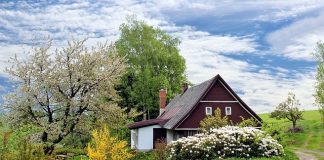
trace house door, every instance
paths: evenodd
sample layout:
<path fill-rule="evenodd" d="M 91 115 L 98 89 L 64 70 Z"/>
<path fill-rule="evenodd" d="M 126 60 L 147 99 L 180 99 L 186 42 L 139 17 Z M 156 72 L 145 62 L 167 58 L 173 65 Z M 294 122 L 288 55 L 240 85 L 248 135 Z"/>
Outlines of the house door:
<path fill-rule="evenodd" d="M 161 140 L 166 142 L 166 129 L 164 128 L 153 128 L 153 147 L 155 150 L 156 141 L 157 143 L 160 139 Z"/>

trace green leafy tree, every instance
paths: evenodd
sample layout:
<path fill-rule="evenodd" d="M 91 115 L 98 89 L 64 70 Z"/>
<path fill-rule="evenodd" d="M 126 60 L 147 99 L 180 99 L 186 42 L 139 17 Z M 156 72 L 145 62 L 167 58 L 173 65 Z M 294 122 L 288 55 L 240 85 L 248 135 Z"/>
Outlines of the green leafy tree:
<path fill-rule="evenodd" d="M 220 108 L 216 107 L 218 108 L 214 111 L 214 116 L 210 115 L 206 116 L 200 123 L 200 126 L 201 130 L 205 131 L 209 131 L 212 128 L 218 128 L 226 126 L 229 124 L 229 121 L 227 116 L 223 116 L 222 117 Z"/>
<path fill-rule="evenodd" d="M 158 115 L 158 91 L 161 89 L 166 89 L 167 91 L 168 98 L 172 98 L 181 91 L 182 83 L 186 81 L 185 74 L 185 60 L 179 53 L 178 47 L 180 43 L 179 39 L 175 38 L 158 28 L 155 28 L 133 18 L 128 18 L 128 21 L 120 26 L 121 35 L 117 42 L 115 43 L 119 54 L 127 58 L 129 66 L 127 72 L 123 77 L 122 83 L 117 86 L 118 93 L 122 98 L 120 105 L 128 108 L 135 107 L 144 112 L 143 119 L 151 118 Z"/>
<path fill-rule="evenodd" d="M 133 118 L 134 118 L 142 114 L 142 113 L 137 111 L 136 109 L 132 109 L 128 112 L 127 113 L 126 108 L 122 108 L 116 105 L 117 106 L 113 106 L 107 107 L 108 109 L 106 113 L 107 113 L 107 115 L 98 119 L 97 123 L 96 128 L 98 128 L 103 125 L 102 124 L 106 123 L 109 124 L 110 132 L 112 135 L 113 136 L 120 140 L 125 140 L 130 141 L 130 133 L 131 133 L 128 127 L 127 126 L 128 124 L 133 122 Z"/>
<path fill-rule="evenodd" d="M 304 112 L 299 109 L 300 105 L 299 100 L 298 101 L 293 93 L 289 93 L 287 99 L 279 104 L 276 108 L 275 111 L 271 112 L 270 117 L 272 118 L 283 119 L 287 119 L 292 122 L 293 127 L 293 131 L 296 131 L 296 127 L 297 121 L 302 119 L 303 118 L 302 113 Z"/>
<path fill-rule="evenodd" d="M 59 143 L 69 135 L 77 130 L 90 130 L 97 117 L 107 116 L 106 112 L 112 104 L 113 106 L 117 98 L 114 87 L 124 71 L 126 66 L 125 59 L 117 55 L 116 51 L 112 46 L 105 44 L 100 44 L 96 47 L 89 49 L 84 46 L 85 40 L 69 42 L 67 47 L 50 52 L 51 43 L 44 47 L 35 48 L 28 60 L 20 60 L 16 57 L 12 59 L 13 66 L 6 70 L 19 82 L 16 91 L 6 96 L 5 105 L 10 121 L 13 127 L 26 124 L 36 125 L 41 130 L 35 137 L 40 141 L 45 144 L 44 151 L 45 154 L 51 154 L 54 148 L 55 144 Z M 104 97 L 110 100 L 106 105 L 99 105 Z"/>
<path fill-rule="evenodd" d="M 317 71 L 316 78 L 315 95 L 315 100 L 319 107 L 319 111 L 321 115 L 322 124 L 324 125 L 324 43 L 319 43 L 321 42 L 317 43 L 317 48 L 315 53 L 314 54 L 317 60 Z"/>

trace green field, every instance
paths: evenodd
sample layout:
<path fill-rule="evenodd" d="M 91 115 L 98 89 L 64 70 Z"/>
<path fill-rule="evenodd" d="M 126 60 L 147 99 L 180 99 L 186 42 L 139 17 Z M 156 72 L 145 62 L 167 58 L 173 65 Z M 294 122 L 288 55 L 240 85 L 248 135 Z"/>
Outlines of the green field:
<path fill-rule="evenodd" d="M 299 133 L 290 133 L 286 132 L 284 135 L 282 142 L 286 147 L 295 150 L 308 150 L 318 152 L 324 152 L 324 126 L 321 124 L 320 119 L 320 115 L 318 111 L 314 110 L 310 111 L 306 111 L 302 114 L 304 119 L 297 122 L 297 126 L 303 128 L 303 132 Z M 269 114 L 262 114 L 258 115 L 263 119 L 263 121 L 267 123 L 271 123 L 276 126 L 280 128 L 283 131 L 287 131 L 291 124 L 292 123 L 287 120 L 279 120 L 268 117 L 271 115 Z M 315 153 L 310 153 L 316 156 L 322 160 L 324 157 L 320 155 Z"/>

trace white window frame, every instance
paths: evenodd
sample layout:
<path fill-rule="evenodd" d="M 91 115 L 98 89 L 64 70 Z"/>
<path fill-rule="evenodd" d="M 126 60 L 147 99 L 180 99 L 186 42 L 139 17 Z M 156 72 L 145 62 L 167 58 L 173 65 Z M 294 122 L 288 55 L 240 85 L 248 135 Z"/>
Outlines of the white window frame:
<path fill-rule="evenodd" d="M 212 107 L 206 107 L 205 110 L 206 115 L 212 115 Z M 208 112 L 209 111 L 211 112 Z"/>
<path fill-rule="evenodd" d="M 232 115 L 232 110 L 231 110 L 231 107 L 225 107 L 225 115 Z M 228 110 L 228 109 L 230 109 Z M 229 112 L 228 112 L 229 111 Z"/>

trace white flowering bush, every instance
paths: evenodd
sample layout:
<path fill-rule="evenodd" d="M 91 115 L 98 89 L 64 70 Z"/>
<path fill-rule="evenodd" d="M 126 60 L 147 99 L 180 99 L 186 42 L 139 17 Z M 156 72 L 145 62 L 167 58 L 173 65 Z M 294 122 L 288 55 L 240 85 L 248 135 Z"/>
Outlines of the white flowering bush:
<path fill-rule="evenodd" d="M 197 134 L 194 136 L 192 136 L 181 138 L 176 141 L 171 142 L 168 146 L 169 159 L 185 159 L 189 160 L 194 159 L 221 159 L 229 157 L 239 157 L 243 158 L 258 157 L 267 157 L 283 155 L 284 153 L 283 147 L 275 140 L 264 132 L 260 130 L 250 127 L 246 127 L 242 128 L 235 126 L 228 126 L 217 129 L 212 129 L 208 132 Z"/>

